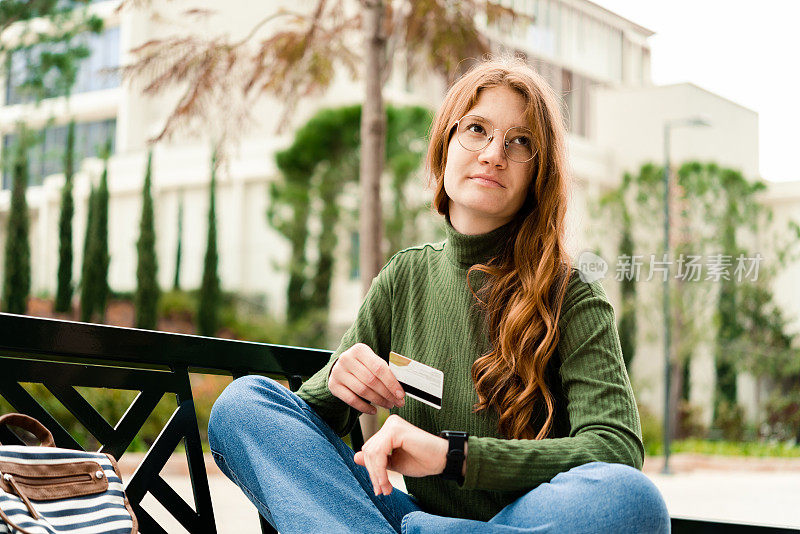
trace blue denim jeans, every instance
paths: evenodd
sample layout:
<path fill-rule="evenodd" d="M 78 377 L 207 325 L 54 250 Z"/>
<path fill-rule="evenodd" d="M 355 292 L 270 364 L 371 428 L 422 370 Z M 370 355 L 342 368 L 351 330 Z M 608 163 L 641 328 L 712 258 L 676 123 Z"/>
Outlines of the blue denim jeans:
<path fill-rule="evenodd" d="M 487 522 L 440 516 L 427 513 L 413 497 L 397 489 L 387 496 L 375 496 L 367 470 L 353 461 L 354 452 L 331 429 L 306 402 L 272 379 L 258 376 L 248 376 L 236 380 L 226 388 L 213 407 L 209 424 L 209 440 L 212 453 L 221 470 L 240 487 L 262 515 L 281 533 L 450 533 L 468 534 L 543 533 L 666 533 L 671 529 L 665 502 L 654 484 L 638 470 L 621 464 L 589 463 L 559 474 L 549 482 L 540 485 L 507 506 Z"/>

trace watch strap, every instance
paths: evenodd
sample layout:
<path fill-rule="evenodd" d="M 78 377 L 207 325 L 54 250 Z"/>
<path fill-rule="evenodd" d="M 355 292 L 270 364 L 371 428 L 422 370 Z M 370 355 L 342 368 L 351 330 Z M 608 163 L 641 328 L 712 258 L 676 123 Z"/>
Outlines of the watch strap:
<path fill-rule="evenodd" d="M 468 433 L 460 431 L 450 431 L 446 430 L 439 433 L 441 437 L 448 440 L 448 450 L 446 458 L 446 464 L 444 469 L 440 476 L 443 480 L 454 480 L 462 485 L 464 478 L 462 474 L 463 464 L 465 457 L 465 445 L 468 439 Z"/>

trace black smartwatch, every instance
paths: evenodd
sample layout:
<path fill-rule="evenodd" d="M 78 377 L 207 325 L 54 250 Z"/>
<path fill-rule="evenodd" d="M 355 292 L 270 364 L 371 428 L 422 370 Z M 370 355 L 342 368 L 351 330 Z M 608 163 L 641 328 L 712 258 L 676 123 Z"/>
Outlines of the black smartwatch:
<path fill-rule="evenodd" d="M 446 458 L 446 465 L 444 470 L 439 476 L 445 480 L 452 480 L 457 481 L 459 485 L 463 484 L 464 478 L 462 474 L 463 464 L 465 457 L 465 446 L 468 439 L 468 433 L 461 431 L 455 431 L 445 430 L 440 432 L 440 437 L 448 440 L 448 450 Z"/>

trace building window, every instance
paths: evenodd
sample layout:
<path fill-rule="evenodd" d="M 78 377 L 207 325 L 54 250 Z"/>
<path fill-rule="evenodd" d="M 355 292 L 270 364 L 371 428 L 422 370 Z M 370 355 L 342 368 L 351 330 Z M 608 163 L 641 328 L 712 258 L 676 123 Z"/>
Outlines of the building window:
<path fill-rule="evenodd" d="M 561 88 L 564 101 L 566 105 L 569 132 L 575 135 L 588 138 L 590 126 L 590 102 L 589 93 L 591 86 L 598 84 L 591 79 L 573 72 L 567 69 L 562 69 Z"/>
<path fill-rule="evenodd" d="M 90 55 L 79 62 L 75 83 L 70 92 L 74 94 L 112 88 L 120 86 L 120 75 L 116 72 L 106 72 L 105 70 L 120 67 L 120 51 L 119 44 L 120 32 L 119 27 L 107 28 L 102 34 L 87 34 L 82 37 L 90 51 Z M 23 87 L 28 71 L 28 65 L 39 62 L 42 53 L 48 50 L 55 51 L 64 47 L 63 43 L 48 44 L 48 43 L 17 50 L 10 54 L 6 91 L 6 105 L 32 102 L 36 97 Z M 45 75 L 43 99 L 64 95 L 64 90 L 58 84 L 53 71 Z"/>
<path fill-rule="evenodd" d="M 66 146 L 67 125 L 49 127 L 39 133 L 38 138 L 39 142 L 28 150 L 29 180 L 29 186 L 41 185 L 44 178 L 49 175 L 63 172 L 63 153 Z M 116 118 L 102 121 L 77 123 L 75 127 L 75 166 L 77 170 L 82 160 L 87 157 L 96 157 L 107 141 L 111 141 L 111 153 L 114 154 L 115 140 Z M 4 135 L 3 142 L 3 160 L 8 163 L 3 170 L 3 190 L 11 187 L 12 178 L 10 174 L 10 166 L 16 141 L 16 134 Z"/>

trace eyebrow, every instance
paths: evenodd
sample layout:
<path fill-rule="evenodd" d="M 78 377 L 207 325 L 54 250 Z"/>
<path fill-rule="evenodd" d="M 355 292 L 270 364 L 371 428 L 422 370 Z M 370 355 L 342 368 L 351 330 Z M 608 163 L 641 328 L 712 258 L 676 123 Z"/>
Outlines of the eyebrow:
<path fill-rule="evenodd" d="M 480 118 L 489 122 L 494 126 L 494 122 L 487 118 L 482 115 L 475 113 L 470 113 L 468 112 L 460 118 L 463 118 L 469 116 L 474 116 Z M 497 129 L 505 132 L 512 128 L 522 128 L 527 130 L 532 133 L 531 127 L 527 126 L 515 125 L 509 127 L 504 130 L 500 128 Z"/>

